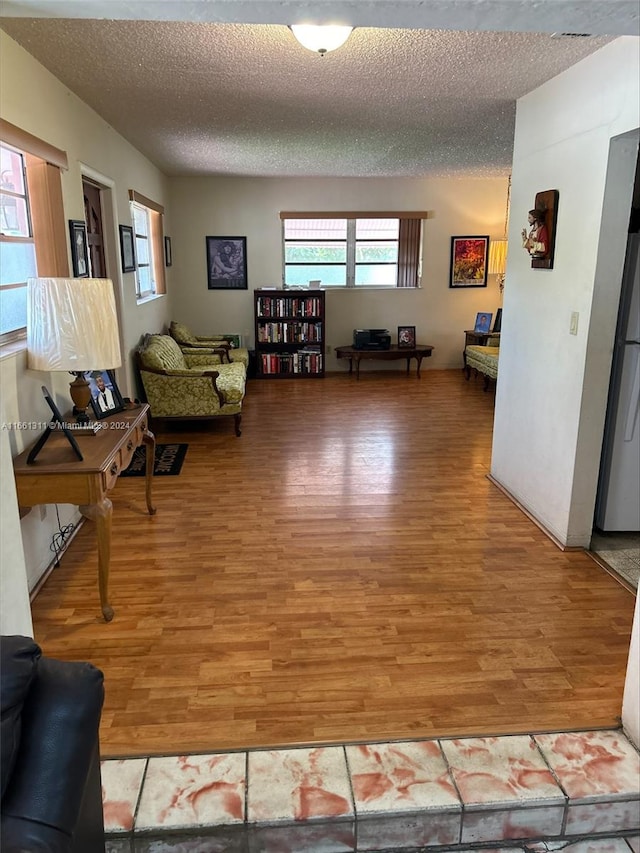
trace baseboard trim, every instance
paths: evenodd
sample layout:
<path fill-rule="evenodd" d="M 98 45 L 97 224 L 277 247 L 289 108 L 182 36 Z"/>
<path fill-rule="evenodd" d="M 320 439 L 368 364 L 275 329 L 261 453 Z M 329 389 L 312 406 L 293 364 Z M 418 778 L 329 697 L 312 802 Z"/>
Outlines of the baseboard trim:
<path fill-rule="evenodd" d="M 524 514 L 562 551 L 586 552 L 586 549 L 582 546 L 568 546 L 563 543 L 552 533 L 497 480 L 491 474 L 487 474 L 487 479 L 497 488 Z"/>

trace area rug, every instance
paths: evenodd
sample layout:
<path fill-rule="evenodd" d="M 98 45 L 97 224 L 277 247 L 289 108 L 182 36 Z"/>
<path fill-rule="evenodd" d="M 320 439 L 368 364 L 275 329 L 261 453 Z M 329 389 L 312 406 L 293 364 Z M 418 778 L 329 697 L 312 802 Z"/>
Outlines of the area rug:
<path fill-rule="evenodd" d="M 188 446 L 185 442 L 177 444 L 156 444 L 154 468 L 154 476 L 161 476 L 178 475 L 182 467 Z M 130 464 L 121 474 L 122 477 L 133 476 L 144 476 L 146 472 L 146 444 L 136 448 Z"/>

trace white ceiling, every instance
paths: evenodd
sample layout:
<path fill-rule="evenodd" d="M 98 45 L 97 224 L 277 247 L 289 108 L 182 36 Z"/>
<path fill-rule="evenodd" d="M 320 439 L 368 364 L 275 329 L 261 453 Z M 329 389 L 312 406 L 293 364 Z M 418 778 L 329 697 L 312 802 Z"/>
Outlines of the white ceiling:
<path fill-rule="evenodd" d="M 0 7 L 2 28 L 168 175 L 339 176 L 507 175 L 510 169 L 516 100 L 620 34 L 637 35 L 639 15 L 637 0 L 445 0 L 383 0 L 301 3 L 276 0 L 203 0 L 154 2 L 109 0 L 5 0 Z M 286 24 L 304 21 L 340 21 L 358 25 L 344 47 L 322 58 L 298 45 Z M 551 32 L 600 33 L 589 38 L 552 37 Z"/>

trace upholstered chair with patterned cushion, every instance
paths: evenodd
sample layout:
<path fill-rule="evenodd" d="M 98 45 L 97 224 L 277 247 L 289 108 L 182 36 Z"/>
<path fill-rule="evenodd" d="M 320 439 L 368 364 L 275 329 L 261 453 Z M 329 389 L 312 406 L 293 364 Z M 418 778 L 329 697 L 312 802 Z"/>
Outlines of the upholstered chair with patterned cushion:
<path fill-rule="evenodd" d="M 468 345 L 465 349 L 465 375 L 467 380 L 469 380 L 472 369 L 483 375 L 485 379 L 484 390 L 488 389 L 490 379 L 496 380 L 498 374 L 499 346 L 490 346 Z"/>
<path fill-rule="evenodd" d="M 185 324 L 172 321 L 169 328 L 170 335 L 179 345 L 183 350 L 206 349 L 221 356 L 222 363 L 231 362 L 241 362 L 247 369 L 249 365 L 249 354 L 247 348 L 234 348 L 229 340 L 222 335 L 203 337 L 195 336 Z"/>
<path fill-rule="evenodd" d="M 166 335 L 146 335 L 136 351 L 136 362 L 153 419 L 202 419 L 223 416 L 233 416 L 236 436 L 240 436 L 241 411 L 246 381 L 246 367 L 241 363 L 222 363 L 212 360 L 212 356 L 204 352 L 195 354 L 184 354 L 174 339 Z"/>

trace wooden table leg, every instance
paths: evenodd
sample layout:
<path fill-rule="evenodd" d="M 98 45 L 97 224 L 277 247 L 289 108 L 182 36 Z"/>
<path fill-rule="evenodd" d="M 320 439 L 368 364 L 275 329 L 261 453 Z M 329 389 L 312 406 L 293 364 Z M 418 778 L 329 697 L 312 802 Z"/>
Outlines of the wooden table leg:
<path fill-rule="evenodd" d="M 356 356 L 355 358 L 356 362 L 356 379 L 359 380 L 360 361 L 360 357 Z"/>
<path fill-rule="evenodd" d="M 156 447 L 155 435 L 149 430 L 145 430 L 142 437 L 146 450 L 146 468 L 145 472 L 146 498 L 146 502 L 149 514 L 152 515 L 156 513 L 156 509 L 152 502 L 152 490 L 155 455 L 155 445 Z"/>
<path fill-rule="evenodd" d="M 101 608 L 105 621 L 109 622 L 113 619 L 114 611 L 108 600 L 108 586 L 110 562 L 112 515 L 112 502 L 105 496 L 100 503 L 80 506 L 79 509 L 82 515 L 96 523 L 98 550 L 98 582 Z"/>
<path fill-rule="evenodd" d="M 417 365 L 417 377 L 420 377 L 420 373 L 422 357 L 421 355 L 416 355 Z"/>
<path fill-rule="evenodd" d="M 406 371 L 408 375 L 410 372 L 410 364 L 412 356 L 408 356 L 406 360 L 407 364 L 407 369 Z"/>
<path fill-rule="evenodd" d="M 351 375 L 353 370 L 353 357 L 349 358 L 349 375 Z"/>

